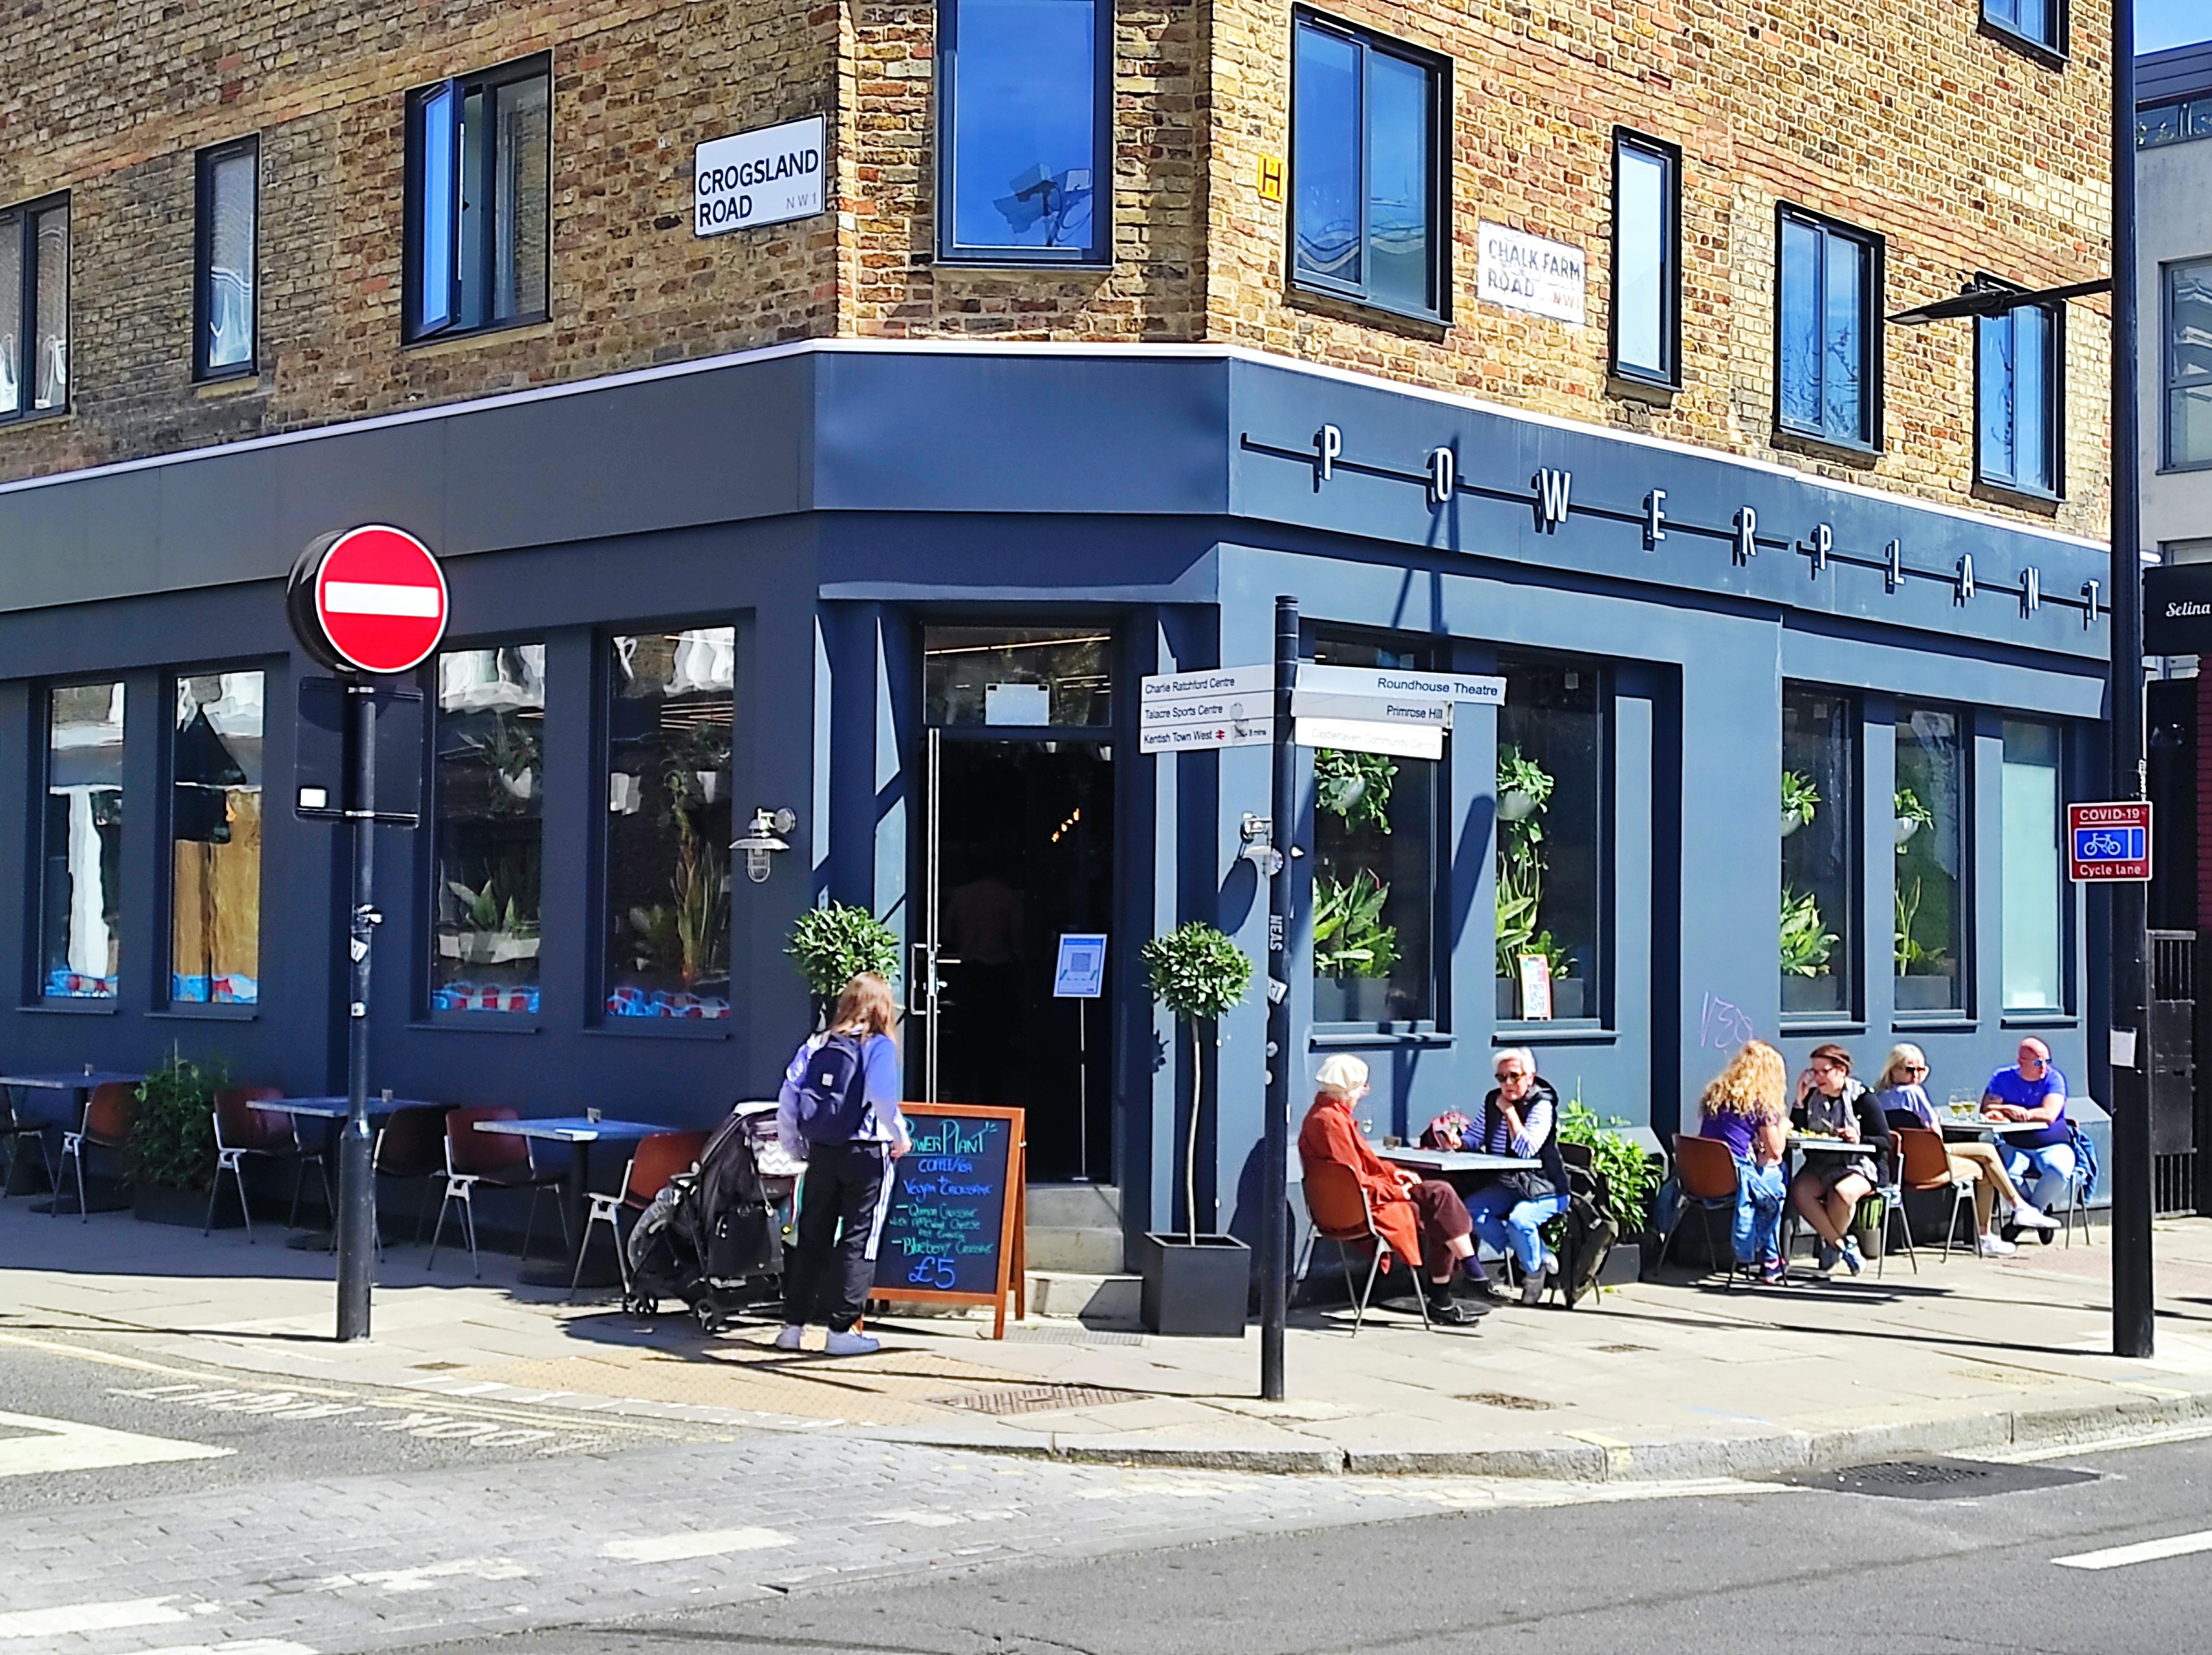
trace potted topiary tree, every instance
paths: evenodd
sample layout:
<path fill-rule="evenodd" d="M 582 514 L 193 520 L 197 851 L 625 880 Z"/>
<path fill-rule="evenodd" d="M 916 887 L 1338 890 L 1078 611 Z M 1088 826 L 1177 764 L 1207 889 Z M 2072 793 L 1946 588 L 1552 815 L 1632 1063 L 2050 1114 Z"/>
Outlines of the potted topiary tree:
<path fill-rule="evenodd" d="M 891 928 L 879 921 L 863 906 L 833 903 L 805 912 L 793 926 L 787 952 L 794 959 L 814 998 L 817 1027 L 824 1025 L 837 993 L 852 976 L 868 971 L 896 981 L 898 965 L 898 938 Z"/>
<path fill-rule="evenodd" d="M 1225 933 L 1209 924 L 1194 920 L 1145 943 L 1140 952 L 1152 997 L 1190 1028 L 1193 1085 L 1182 1163 L 1187 1223 L 1182 1234 L 1149 1233 L 1143 1237 L 1141 1311 L 1145 1325 L 1154 1333 L 1241 1337 L 1245 1325 L 1250 1275 L 1249 1249 L 1232 1235 L 1201 1233 L 1198 1228 L 1195 1165 L 1203 1105 L 1203 1052 L 1212 1023 L 1244 999 L 1252 977 L 1252 961 Z"/>
<path fill-rule="evenodd" d="M 204 1064 L 184 1058 L 176 1049 L 142 1082 L 125 1152 L 131 1183 L 133 1215 L 145 1222 L 200 1226 L 207 1219 L 205 1192 L 215 1172 L 216 1153 L 212 1120 L 214 1092 L 228 1082 L 228 1067 L 220 1062 Z M 218 1215 L 227 1224 L 234 1221 L 226 1214 Z"/>

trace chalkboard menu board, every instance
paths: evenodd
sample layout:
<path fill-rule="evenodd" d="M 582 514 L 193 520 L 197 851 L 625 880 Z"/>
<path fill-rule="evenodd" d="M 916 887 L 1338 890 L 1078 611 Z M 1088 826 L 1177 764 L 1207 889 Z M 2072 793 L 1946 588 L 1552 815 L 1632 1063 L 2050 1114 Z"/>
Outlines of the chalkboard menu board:
<path fill-rule="evenodd" d="M 1003 1337 L 1007 1293 L 1025 1299 L 1022 1267 L 1025 1173 L 1024 1111 L 1018 1109 L 956 1105 L 902 1105 L 913 1139 L 912 1150 L 894 1162 L 896 1187 L 876 1258 L 875 1296 L 883 1300 L 994 1305 L 997 1337 Z"/>

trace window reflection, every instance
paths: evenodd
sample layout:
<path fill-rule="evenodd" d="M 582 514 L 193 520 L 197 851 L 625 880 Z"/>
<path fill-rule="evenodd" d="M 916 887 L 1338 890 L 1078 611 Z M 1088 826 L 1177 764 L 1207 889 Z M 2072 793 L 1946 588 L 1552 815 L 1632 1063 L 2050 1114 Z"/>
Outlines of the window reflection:
<path fill-rule="evenodd" d="M 1856 912 L 1855 718 L 1852 700 L 1839 693 L 1792 686 L 1785 688 L 1783 710 L 1783 771 L 1780 804 L 1783 874 L 1780 902 L 1780 960 L 1783 1012 L 1787 1013 L 1842 1013 L 1852 1008 L 1851 968 Z"/>
<path fill-rule="evenodd" d="M 539 1009 L 543 844 L 542 822 L 544 646 L 535 642 L 444 652 L 438 658 L 438 700 L 434 739 L 434 915 L 430 1000 L 434 1011 L 535 1013 Z"/>
<path fill-rule="evenodd" d="M 176 1003 L 252 1004 L 258 1002 L 258 936 L 263 810 L 264 674 L 256 670 L 185 676 L 177 680 L 171 762 L 172 917 L 170 999 Z"/>
<path fill-rule="evenodd" d="M 929 626 L 924 632 L 925 696 L 928 722 L 935 725 L 1097 726 L 1110 723 L 1110 632 L 1102 627 L 1048 629 Z"/>
<path fill-rule="evenodd" d="M 1103 169 L 1097 146 L 1098 0 L 944 0 L 940 9 L 950 118 L 951 250 L 1053 249 L 1076 255 L 1096 251 L 1096 195 Z"/>
<path fill-rule="evenodd" d="M 41 993 L 52 998 L 112 998 L 116 993 L 121 949 L 119 864 L 124 811 L 123 766 L 125 685 L 114 682 L 55 688 L 50 698 L 41 926 Z"/>
<path fill-rule="evenodd" d="M 735 628 L 724 627 L 613 638 L 611 641 L 605 1011 L 616 1017 L 725 1019 L 729 1015 L 729 846 L 733 836 L 731 796 Z"/>
<path fill-rule="evenodd" d="M 1507 661 L 1500 664 L 1507 690 L 1498 723 L 1496 952 L 1498 1016 L 1504 1020 L 1595 1017 L 1601 1015 L 1596 987 L 1599 970 L 1600 718 L 1597 675 L 1589 667 L 1559 663 Z"/>
<path fill-rule="evenodd" d="M 1895 724 L 1896 776 L 1893 818 L 1894 858 L 1893 949 L 1895 1009 L 1901 1012 L 1964 1009 L 1964 821 L 1966 749 L 1961 718 L 1949 710 L 1899 704 Z"/>
<path fill-rule="evenodd" d="M 2052 724 L 2008 719 L 2003 725 L 2002 785 L 2002 999 L 2004 1009 L 2061 1009 L 2064 1005 L 2063 972 L 2063 885 L 2060 853 L 2061 758 L 2059 732 Z"/>

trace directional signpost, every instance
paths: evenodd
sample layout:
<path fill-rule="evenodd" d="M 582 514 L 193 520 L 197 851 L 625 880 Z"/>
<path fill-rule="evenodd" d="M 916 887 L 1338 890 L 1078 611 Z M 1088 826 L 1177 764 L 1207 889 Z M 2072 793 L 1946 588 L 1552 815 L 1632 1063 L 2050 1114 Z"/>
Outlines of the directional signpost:
<path fill-rule="evenodd" d="M 369 1336 L 374 1233 L 372 1143 L 366 1110 L 371 939 L 382 918 L 373 905 L 373 857 L 375 811 L 376 679 L 410 672 L 433 654 L 447 629 L 449 593 L 438 561 L 419 540 L 396 527 L 369 525 L 323 537 L 308 546 L 295 566 L 286 596 L 288 619 L 307 654 L 342 677 L 351 711 L 347 745 L 352 777 L 341 812 L 351 831 L 348 1076 L 349 1113 L 339 1143 L 340 1200 L 336 1218 L 338 1290 L 337 1334 L 341 1342 Z M 311 809 L 302 796 L 302 815 L 331 815 L 324 805 Z"/>
<path fill-rule="evenodd" d="M 2076 882 L 2147 882 L 2151 878 L 2151 804 L 2148 800 L 2073 803 L 2067 806 L 2070 878 Z"/>
<path fill-rule="evenodd" d="M 1192 751 L 1212 748 L 1269 744 L 1274 737 L 1272 703 L 1273 667 L 1263 665 L 1201 670 L 1144 677 L 1140 685 L 1140 751 L 1147 753 Z"/>

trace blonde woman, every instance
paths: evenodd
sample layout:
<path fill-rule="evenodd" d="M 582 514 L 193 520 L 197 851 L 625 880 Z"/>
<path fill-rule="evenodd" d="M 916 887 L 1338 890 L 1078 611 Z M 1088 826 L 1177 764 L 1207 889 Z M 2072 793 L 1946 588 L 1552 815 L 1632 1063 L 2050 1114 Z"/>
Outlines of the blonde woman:
<path fill-rule="evenodd" d="M 2001 1193 L 2014 1209 L 2014 1222 L 2027 1229 L 2052 1229 L 2058 1227 L 2024 1197 L 2006 1171 L 2001 1152 L 1991 1143 L 1972 1142 L 1946 1144 L 1953 1174 L 1972 1179 L 1977 1230 L 1976 1251 L 1982 1257 L 2002 1257 L 2016 1250 L 1996 1231 L 1993 1222 L 1996 1197 Z M 1929 1070 L 1925 1052 L 1916 1045 L 1903 1042 L 1891 1049 L 1877 1083 L 1877 1101 L 1891 1126 L 1921 1126 L 1941 1132 L 1941 1124 L 1925 1087 Z"/>
<path fill-rule="evenodd" d="M 1788 1071 L 1779 1052 L 1763 1041 L 1747 1042 L 1702 1094 L 1699 1135 L 1727 1144 L 1739 1172 L 1732 1245 L 1737 1264 L 1756 1270 L 1764 1281 L 1778 1284 L 1786 1280 L 1786 1265 L 1778 1249 L 1778 1230 L 1787 1190 L 1784 1168 L 1788 1124 Z"/>

